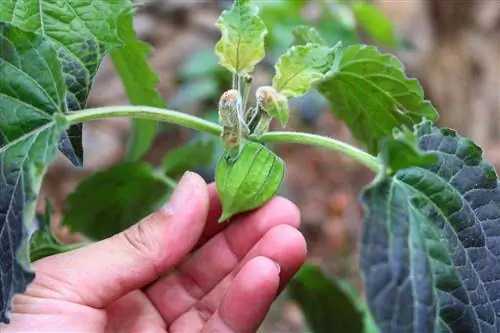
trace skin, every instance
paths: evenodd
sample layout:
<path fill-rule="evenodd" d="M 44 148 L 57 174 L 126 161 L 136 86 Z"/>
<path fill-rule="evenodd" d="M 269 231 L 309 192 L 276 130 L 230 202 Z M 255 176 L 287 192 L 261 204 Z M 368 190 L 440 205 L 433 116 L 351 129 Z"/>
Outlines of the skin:
<path fill-rule="evenodd" d="M 298 230 L 300 215 L 295 205 L 283 198 L 275 198 L 258 210 L 221 225 L 217 223 L 221 208 L 214 184 L 207 185 L 200 176 L 189 172 L 184 175 L 167 205 L 124 232 L 107 239 L 74 251 L 45 258 L 34 263 L 36 278 L 24 293 L 14 298 L 10 325 L 0 327 L 1 332 L 66 332 L 145 333 L 168 332 L 239 333 L 256 332 L 275 298 L 303 264 L 306 256 L 306 242 Z"/>

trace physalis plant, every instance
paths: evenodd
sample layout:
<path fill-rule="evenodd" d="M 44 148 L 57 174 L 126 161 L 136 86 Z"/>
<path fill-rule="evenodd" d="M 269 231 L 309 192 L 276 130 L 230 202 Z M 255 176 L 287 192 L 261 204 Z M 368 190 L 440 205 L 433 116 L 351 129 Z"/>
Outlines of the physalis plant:
<path fill-rule="evenodd" d="M 225 151 L 216 168 L 216 183 L 223 207 L 223 213 L 219 221 L 223 222 L 236 214 L 252 210 L 261 206 L 276 194 L 282 184 L 285 172 L 284 162 L 268 148 L 252 140 L 257 139 L 268 130 L 272 119 L 276 119 L 285 127 L 289 117 L 288 99 L 304 95 L 310 88 L 312 83 L 323 78 L 333 62 L 335 48 L 313 43 L 292 46 L 286 53 L 281 56 L 275 66 L 275 74 L 271 85 L 258 87 L 255 93 L 255 105 L 249 105 L 249 97 L 252 90 L 252 73 L 257 65 L 265 56 L 265 37 L 268 31 L 262 20 L 258 16 L 258 7 L 245 0 L 235 1 L 232 8 L 223 12 L 217 23 L 222 35 L 215 48 L 220 64 L 233 73 L 233 88 L 222 94 L 219 104 L 219 121 L 223 129 L 221 135 Z"/>

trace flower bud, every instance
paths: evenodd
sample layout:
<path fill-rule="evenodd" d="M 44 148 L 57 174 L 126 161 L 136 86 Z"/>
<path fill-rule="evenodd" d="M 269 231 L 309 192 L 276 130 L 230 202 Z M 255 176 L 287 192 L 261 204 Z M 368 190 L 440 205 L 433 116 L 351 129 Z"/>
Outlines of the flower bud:
<path fill-rule="evenodd" d="M 222 131 L 221 136 L 226 150 L 230 150 L 239 146 L 244 139 L 248 135 L 249 131 L 243 115 L 243 105 L 240 93 L 237 90 L 231 89 L 222 94 L 219 103 L 219 122 L 222 126 Z"/>
<path fill-rule="evenodd" d="M 289 113 L 288 104 L 288 99 L 283 95 L 277 92 L 273 87 L 269 86 L 262 86 L 257 89 L 256 94 L 257 101 L 259 108 L 263 110 L 272 117 L 278 119 L 283 126 L 285 126 L 288 120 Z"/>

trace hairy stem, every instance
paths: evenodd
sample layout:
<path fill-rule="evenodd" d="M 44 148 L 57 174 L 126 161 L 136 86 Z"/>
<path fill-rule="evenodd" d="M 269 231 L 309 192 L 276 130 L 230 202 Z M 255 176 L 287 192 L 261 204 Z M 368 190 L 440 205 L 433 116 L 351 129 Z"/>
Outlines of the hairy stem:
<path fill-rule="evenodd" d="M 124 117 L 157 120 L 183 126 L 213 135 L 219 136 L 222 129 L 219 125 L 192 115 L 176 111 L 159 108 L 143 106 L 114 106 L 108 107 L 91 108 L 68 114 L 66 116 L 67 121 L 72 124 L 113 117 Z M 255 137 L 249 136 L 251 140 L 270 143 L 292 143 L 307 144 L 340 152 L 355 159 L 377 173 L 381 169 L 381 165 L 377 158 L 357 148 L 338 140 L 331 138 L 307 133 L 293 132 L 267 132 L 257 139 Z"/>
<path fill-rule="evenodd" d="M 143 106 L 113 106 L 109 107 L 91 108 L 71 113 L 66 116 L 67 121 L 71 124 L 86 122 L 94 120 L 115 117 L 125 117 L 156 120 L 183 126 L 213 135 L 220 135 L 221 127 L 216 124 L 198 117 L 177 111 L 159 108 Z"/>
<path fill-rule="evenodd" d="M 282 132 L 274 131 L 272 132 L 268 132 L 262 135 L 258 140 L 262 142 L 287 143 L 295 143 L 311 145 L 340 152 L 357 160 L 373 171 L 376 172 L 380 171 L 381 165 L 377 158 L 359 149 L 341 141 L 331 138 L 308 133 L 296 132 Z"/>

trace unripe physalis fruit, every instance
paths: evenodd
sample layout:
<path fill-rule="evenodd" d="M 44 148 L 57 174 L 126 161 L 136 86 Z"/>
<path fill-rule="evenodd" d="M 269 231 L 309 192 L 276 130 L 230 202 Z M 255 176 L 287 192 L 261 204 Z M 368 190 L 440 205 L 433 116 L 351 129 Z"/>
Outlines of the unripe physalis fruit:
<path fill-rule="evenodd" d="M 238 158 L 234 161 L 228 160 L 226 156 L 222 156 L 218 163 L 215 176 L 217 189 L 222 205 L 222 214 L 218 223 L 225 221 L 236 214 L 253 210 L 263 205 L 271 199 L 278 191 L 283 181 L 285 173 L 285 166 L 283 161 L 268 148 L 258 143 L 254 142 L 246 141 Z"/>
<path fill-rule="evenodd" d="M 283 95 L 277 92 L 273 87 L 269 86 L 263 86 L 258 88 L 256 92 L 256 96 L 258 107 L 264 111 L 268 114 L 273 118 L 277 118 L 284 127 L 288 121 L 289 112 L 288 105 L 288 99 Z"/>

